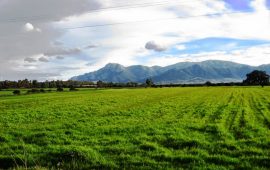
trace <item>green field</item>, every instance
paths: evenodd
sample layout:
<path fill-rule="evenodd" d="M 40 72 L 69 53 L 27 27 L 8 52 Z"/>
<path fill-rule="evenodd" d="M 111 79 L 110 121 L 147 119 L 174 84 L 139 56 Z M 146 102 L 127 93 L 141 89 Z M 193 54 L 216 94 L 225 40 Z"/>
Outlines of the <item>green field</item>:
<path fill-rule="evenodd" d="M 201 87 L 199 88 L 170 88 L 148 89 L 83 90 L 75 92 L 56 92 L 41 94 L 14 96 L 0 96 L 0 169 L 9 168 L 64 169 L 203 169 L 269 169 L 270 165 L 270 88 L 248 87 Z"/>

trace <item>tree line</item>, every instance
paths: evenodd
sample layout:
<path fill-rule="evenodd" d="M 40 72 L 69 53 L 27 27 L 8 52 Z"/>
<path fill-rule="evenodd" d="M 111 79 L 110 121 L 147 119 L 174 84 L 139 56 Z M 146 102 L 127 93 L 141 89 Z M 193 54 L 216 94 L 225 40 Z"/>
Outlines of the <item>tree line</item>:
<path fill-rule="evenodd" d="M 65 88 L 76 87 L 93 86 L 96 84 L 92 82 L 80 81 L 71 81 L 73 80 L 63 81 L 59 80 L 55 81 L 48 81 L 40 82 L 36 80 L 32 80 L 24 79 L 25 80 L 11 81 L 7 81 L 9 80 L 4 81 L 0 81 L 0 89 L 20 88 L 59 88 L 57 87 Z"/>
<path fill-rule="evenodd" d="M 60 90 L 61 92 L 63 88 L 69 88 L 72 90 L 76 90 L 76 88 L 123 88 L 127 87 L 132 88 L 154 87 L 158 88 L 167 87 L 190 87 L 213 86 L 240 86 L 259 85 L 263 87 L 264 86 L 269 85 L 269 77 L 270 77 L 265 71 L 255 70 L 254 71 L 246 75 L 248 77 L 242 82 L 218 83 L 213 83 L 209 81 L 205 82 L 206 83 L 194 84 L 155 84 L 153 80 L 150 78 L 146 79 L 144 83 L 131 82 L 125 83 L 117 83 L 100 81 L 94 82 L 80 81 L 71 81 L 73 80 L 63 81 L 59 80 L 55 81 L 50 81 L 40 82 L 36 80 L 30 80 L 26 79 L 17 81 L 0 81 L 0 90 L 3 89 L 11 89 L 9 88 L 17 89 L 21 88 L 32 89 L 30 88 L 35 89 L 40 88 L 38 89 L 51 88 L 57 88 L 59 92 Z"/>
<path fill-rule="evenodd" d="M 157 88 L 168 87 L 193 87 L 212 86 L 254 86 L 259 85 L 263 87 L 269 85 L 269 77 L 270 77 L 265 71 L 255 70 L 246 75 L 246 79 L 241 82 L 218 83 L 213 83 L 209 81 L 205 82 L 206 83 L 188 84 L 155 84 L 153 80 L 150 78 L 146 79 L 145 83 L 138 84 L 138 83 L 131 82 L 127 83 L 108 83 L 100 81 L 97 82 L 97 87 L 109 88 L 112 87 L 153 87 Z"/>

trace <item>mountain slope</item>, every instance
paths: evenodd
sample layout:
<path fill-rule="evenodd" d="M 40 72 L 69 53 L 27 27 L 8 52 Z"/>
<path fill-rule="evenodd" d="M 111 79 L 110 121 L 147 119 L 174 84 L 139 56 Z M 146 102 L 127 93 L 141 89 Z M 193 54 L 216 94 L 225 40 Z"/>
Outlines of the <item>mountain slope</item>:
<path fill-rule="evenodd" d="M 71 78 L 71 80 L 86 81 L 97 81 L 99 80 L 109 82 L 137 82 L 142 83 L 148 78 L 152 78 L 154 82 L 158 84 L 163 83 L 204 83 L 205 81 L 220 82 L 230 82 L 234 81 L 238 82 L 243 80 L 248 73 L 255 69 L 263 70 L 270 73 L 270 65 L 264 65 L 256 67 L 251 66 L 227 61 L 213 60 L 207 60 L 209 61 L 197 62 L 183 62 L 168 66 L 164 67 L 154 66 L 155 67 L 150 67 L 138 65 L 135 66 L 125 67 L 119 64 L 115 64 L 111 63 L 107 65 L 99 70 L 79 76 Z"/>
<path fill-rule="evenodd" d="M 151 77 L 159 74 L 160 73 L 159 69 L 163 67 L 148 67 L 139 65 L 135 66 L 125 67 L 119 64 L 111 63 L 109 63 L 104 67 L 99 70 L 79 76 L 71 78 L 71 80 L 86 81 L 97 81 L 99 80 L 109 82 L 136 82 L 140 79 L 146 78 L 147 77 Z"/>

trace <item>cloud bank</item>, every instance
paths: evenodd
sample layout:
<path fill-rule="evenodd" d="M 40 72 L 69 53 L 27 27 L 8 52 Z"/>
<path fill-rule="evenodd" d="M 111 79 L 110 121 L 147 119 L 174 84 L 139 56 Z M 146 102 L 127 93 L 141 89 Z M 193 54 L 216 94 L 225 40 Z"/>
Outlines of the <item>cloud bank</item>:
<path fill-rule="evenodd" d="M 253 41 L 270 41 L 270 23 L 269 0 L 258 0 L 250 1 L 242 0 L 236 1 L 228 0 L 220 1 L 204 0 L 193 2 L 169 2 L 162 5 L 154 5 L 161 1 L 155 0 L 139 0 L 135 2 L 130 0 L 81 0 L 79 4 L 77 0 L 23 0 L 1 0 L 0 5 L 0 78 L 5 79 L 21 79 L 26 78 L 43 80 L 50 79 L 67 79 L 75 75 L 95 70 L 110 62 L 116 62 L 127 66 L 135 64 L 156 65 L 170 64 L 182 61 L 192 61 L 212 59 L 224 59 L 254 65 L 270 63 L 269 52 L 268 52 L 270 44 L 254 44 Z M 206 47 L 201 43 L 194 44 L 200 40 L 206 39 L 206 45 L 212 38 L 227 39 L 236 39 L 233 43 L 222 44 L 223 48 L 219 48 L 217 44 L 212 44 L 216 48 Z M 148 4 L 143 7 L 137 7 L 131 4 Z M 241 40 L 249 40 L 244 46 L 240 44 Z M 71 29 L 85 26 L 95 26 L 76 29 Z M 219 13 L 219 15 L 210 16 L 209 14 Z M 189 46 L 192 41 L 194 46 Z M 127 6 L 120 8 L 116 6 Z"/>

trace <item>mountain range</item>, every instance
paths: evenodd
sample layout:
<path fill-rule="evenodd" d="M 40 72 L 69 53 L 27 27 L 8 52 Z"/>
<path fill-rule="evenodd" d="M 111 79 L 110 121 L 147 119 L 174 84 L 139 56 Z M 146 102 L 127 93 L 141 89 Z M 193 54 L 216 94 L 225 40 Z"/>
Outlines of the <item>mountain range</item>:
<path fill-rule="evenodd" d="M 71 80 L 82 81 L 95 81 L 102 80 L 100 81 L 119 83 L 134 82 L 143 83 L 147 78 L 151 78 L 156 84 L 181 83 L 185 83 L 189 84 L 194 83 L 203 83 L 209 81 L 216 83 L 221 82 L 240 82 L 244 80 L 246 76 L 246 74 L 254 70 L 261 70 L 266 71 L 269 75 L 270 71 L 270 64 L 266 65 L 256 66 L 258 67 L 242 64 L 236 63 L 228 61 L 214 60 L 209 60 L 201 62 L 182 62 L 171 65 L 164 67 L 156 66 L 150 67 L 139 65 L 137 65 L 126 67 L 122 65 L 114 63 L 109 63 L 104 67 L 98 70 L 93 72 L 87 73 L 83 75 L 72 77 Z"/>

